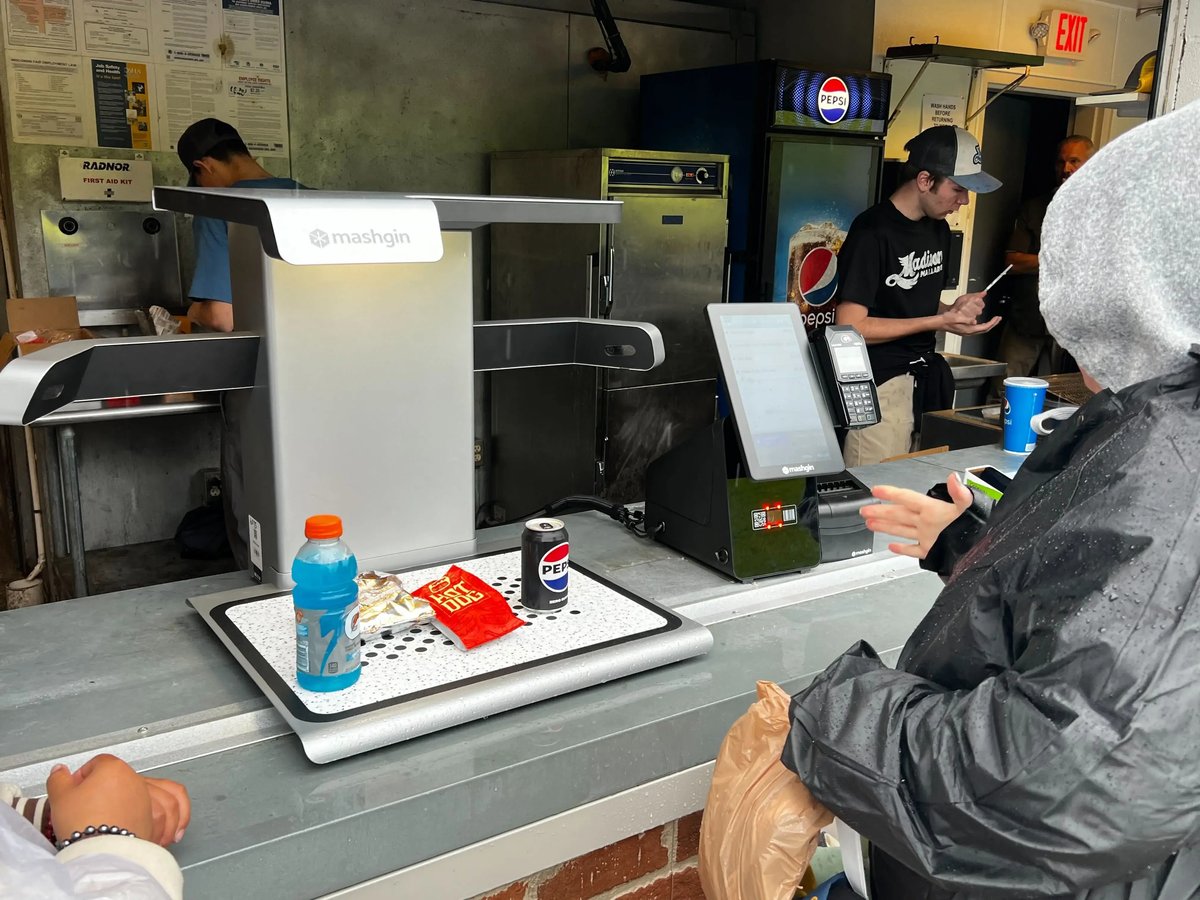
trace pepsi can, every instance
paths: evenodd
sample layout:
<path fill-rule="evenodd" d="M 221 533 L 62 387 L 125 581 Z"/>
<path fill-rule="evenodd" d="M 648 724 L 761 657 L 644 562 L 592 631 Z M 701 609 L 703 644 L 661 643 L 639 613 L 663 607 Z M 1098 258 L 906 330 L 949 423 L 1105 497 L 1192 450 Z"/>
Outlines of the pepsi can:
<path fill-rule="evenodd" d="M 522 534 L 521 554 L 522 605 L 529 609 L 542 610 L 556 610 L 566 605 L 568 597 L 569 542 L 565 525 L 560 519 L 540 518 L 527 521 Z"/>

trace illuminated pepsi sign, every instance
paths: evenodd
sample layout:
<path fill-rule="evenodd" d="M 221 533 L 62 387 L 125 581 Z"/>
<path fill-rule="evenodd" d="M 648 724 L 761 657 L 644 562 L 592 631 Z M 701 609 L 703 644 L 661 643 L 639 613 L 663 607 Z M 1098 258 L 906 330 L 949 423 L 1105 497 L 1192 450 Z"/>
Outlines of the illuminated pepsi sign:
<path fill-rule="evenodd" d="M 890 75 L 863 72 L 858 74 L 823 72 L 814 70 L 780 67 L 777 74 L 773 125 L 815 130 L 853 132 L 880 135 L 885 133 L 890 95 Z"/>
<path fill-rule="evenodd" d="M 844 80 L 836 76 L 831 76 L 824 81 L 818 91 L 818 113 L 823 120 L 830 124 L 836 124 L 844 119 L 849 109 L 850 97 L 849 89 Z"/>

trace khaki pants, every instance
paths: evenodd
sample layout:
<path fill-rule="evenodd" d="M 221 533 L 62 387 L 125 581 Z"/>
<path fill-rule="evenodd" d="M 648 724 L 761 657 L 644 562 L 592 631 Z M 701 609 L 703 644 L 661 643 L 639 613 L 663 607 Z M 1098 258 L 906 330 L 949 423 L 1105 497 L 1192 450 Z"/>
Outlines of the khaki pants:
<path fill-rule="evenodd" d="M 892 378 L 878 387 L 881 421 L 876 425 L 848 432 L 843 452 L 846 467 L 876 464 L 886 458 L 909 453 L 912 449 L 914 425 L 912 408 L 914 384 L 914 376 L 904 374 Z"/>

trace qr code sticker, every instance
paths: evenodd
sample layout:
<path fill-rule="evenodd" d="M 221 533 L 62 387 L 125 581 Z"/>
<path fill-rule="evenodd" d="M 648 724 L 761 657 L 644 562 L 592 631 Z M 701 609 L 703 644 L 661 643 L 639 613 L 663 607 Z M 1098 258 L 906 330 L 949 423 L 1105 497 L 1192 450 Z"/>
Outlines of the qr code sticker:
<path fill-rule="evenodd" d="M 765 527 L 767 522 L 766 510 L 754 510 L 752 513 L 752 527 L 755 529 L 760 529 Z"/>

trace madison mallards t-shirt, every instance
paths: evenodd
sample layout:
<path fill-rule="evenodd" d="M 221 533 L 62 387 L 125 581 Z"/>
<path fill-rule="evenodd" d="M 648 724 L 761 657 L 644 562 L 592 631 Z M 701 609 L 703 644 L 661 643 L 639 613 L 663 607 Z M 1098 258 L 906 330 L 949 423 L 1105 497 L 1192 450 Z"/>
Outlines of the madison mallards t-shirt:
<path fill-rule="evenodd" d="M 928 218 L 914 221 L 901 214 L 888 198 L 856 217 L 838 254 L 839 300 L 857 303 L 868 308 L 870 316 L 884 318 L 910 318 L 936 315 L 939 310 L 940 295 L 946 284 L 950 245 L 950 230 L 946 221 Z M 910 363 L 934 351 L 936 332 L 926 331 L 891 341 L 867 345 L 875 381 L 880 384 L 907 370 Z"/>

